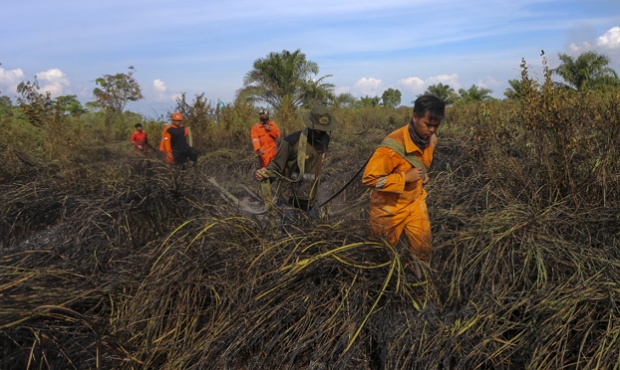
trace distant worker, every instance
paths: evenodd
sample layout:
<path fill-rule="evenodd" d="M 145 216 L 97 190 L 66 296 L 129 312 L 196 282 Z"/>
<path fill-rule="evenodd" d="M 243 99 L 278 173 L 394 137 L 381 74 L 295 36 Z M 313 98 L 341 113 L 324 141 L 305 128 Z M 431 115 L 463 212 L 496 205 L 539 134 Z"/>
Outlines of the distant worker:
<path fill-rule="evenodd" d="M 390 244 L 395 245 L 404 231 L 408 244 L 408 248 L 415 258 L 427 263 L 432 259 L 432 245 L 431 228 L 426 201 L 427 193 L 423 187 L 428 181 L 427 170 L 430 166 L 437 141 L 436 132 L 444 116 L 445 104 L 441 99 L 431 95 L 424 95 L 415 100 L 411 121 L 408 124 L 394 131 L 387 136 L 373 154 L 366 166 L 362 181 L 365 186 L 372 188 L 369 214 L 371 231 L 373 235 L 385 238 Z M 415 263 L 416 272 L 420 275 L 417 262 Z"/>
<path fill-rule="evenodd" d="M 136 123 L 134 126 L 136 130 L 131 136 L 130 140 L 133 145 L 136 152 L 143 154 L 145 154 L 147 150 L 148 140 L 146 130 L 145 132 L 141 123 Z"/>
<path fill-rule="evenodd" d="M 188 159 L 196 164 L 197 158 L 197 153 L 189 144 L 187 139 L 189 135 L 189 128 L 183 126 L 182 122 L 184 118 L 182 114 L 178 112 L 172 114 L 171 120 L 172 120 L 171 124 L 165 127 L 163 133 L 160 145 L 160 151 L 165 152 L 165 162 L 171 164 L 176 164 L 184 167 Z"/>
<path fill-rule="evenodd" d="M 259 162 L 259 168 L 266 167 L 275 156 L 278 150 L 276 141 L 280 138 L 280 132 L 276 123 L 270 120 L 268 110 L 262 109 L 259 113 L 259 121 L 251 127 L 251 137 L 253 148 L 257 154 Z"/>
<path fill-rule="evenodd" d="M 255 172 L 255 178 L 260 181 L 268 181 L 281 179 L 286 186 L 281 186 L 277 206 L 283 211 L 283 220 L 285 224 L 297 221 L 302 213 L 313 219 L 318 219 L 318 209 L 314 206 L 317 199 L 322 163 L 329 146 L 330 138 L 329 132 L 338 124 L 334 116 L 323 106 L 314 106 L 310 112 L 304 115 L 304 122 L 307 127 L 303 130 L 292 133 L 284 138 L 276 155 L 270 163 Z"/>

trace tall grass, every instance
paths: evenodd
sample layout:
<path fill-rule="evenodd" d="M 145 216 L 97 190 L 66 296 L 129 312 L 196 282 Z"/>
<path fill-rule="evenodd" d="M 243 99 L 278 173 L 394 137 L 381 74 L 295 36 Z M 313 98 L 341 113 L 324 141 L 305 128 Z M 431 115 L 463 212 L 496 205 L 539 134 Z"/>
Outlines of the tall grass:
<path fill-rule="evenodd" d="M 318 225 L 288 233 L 273 232 L 263 216 L 249 215 L 224 200 L 210 184 L 212 178 L 238 198 L 248 198 L 245 188 L 259 189 L 252 177 L 256 159 L 244 141 L 256 116 L 249 106 L 227 106 L 218 121 L 194 126 L 208 150 L 196 167 L 183 171 L 165 166 L 155 157 L 137 157 L 128 144 L 96 139 L 97 126 L 89 118 L 61 123 L 71 130 L 81 130 L 81 144 L 59 146 L 65 160 L 61 166 L 31 146 L 52 139 L 20 115 L 1 124 L 11 126 L 12 139 L 1 142 L 8 152 L 26 156 L 19 166 L 2 166 L 4 179 L 0 183 L 0 335 L 2 368 L 247 369 L 620 369 L 620 219 L 618 135 L 618 92 L 576 94 L 547 85 L 518 102 L 494 102 L 451 107 L 442 126 L 427 189 L 434 240 L 434 259 L 419 271 L 401 244 L 393 246 L 368 238 L 366 207 L 335 216 L 325 211 Z M 410 109 L 391 110 L 380 108 L 334 110 L 343 126 L 335 131 L 324 168 L 321 199 L 326 199 L 354 176 L 385 134 L 409 121 Z M 366 197 L 368 191 L 357 180 L 326 207 L 333 214 Z M 284 112 L 274 115 L 291 129 L 302 122 Z M 37 138 L 19 146 L 15 144 L 26 137 Z"/>

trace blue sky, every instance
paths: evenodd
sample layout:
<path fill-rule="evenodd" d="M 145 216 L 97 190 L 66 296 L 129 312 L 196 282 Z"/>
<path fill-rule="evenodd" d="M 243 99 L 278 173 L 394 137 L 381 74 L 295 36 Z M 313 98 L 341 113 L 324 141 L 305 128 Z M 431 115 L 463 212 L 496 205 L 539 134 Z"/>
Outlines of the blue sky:
<path fill-rule="evenodd" d="M 335 84 L 337 93 L 347 92 L 357 96 L 379 96 L 389 87 L 402 91 L 402 104 L 408 105 L 431 84 L 446 83 L 456 90 L 474 85 L 491 89 L 495 97 L 502 98 L 509 79 L 519 78 L 521 58 L 525 58 L 534 78 L 541 78 L 542 62 L 540 51 L 544 50 L 550 67 L 558 66 L 558 52 L 576 56 L 589 49 L 611 57 L 611 67 L 620 73 L 620 0 L 559 1 L 547 0 L 265 0 L 261 2 L 242 0 L 110 0 L 99 2 L 79 0 L 8 0 L 2 5 L 3 17 L 0 27 L 0 92 L 15 99 L 15 87 L 22 81 L 32 81 L 36 75 L 42 89 L 57 95 L 75 95 L 84 103 L 91 100 L 96 77 L 128 71 L 129 66 L 135 67 L 135 78 L 142 88 L 145 100 L 129 103 L 126 108 L 156 118 L 172 110 L 179 95 L 185 92 L 190 100 L 198 93 L 213 101 L 232 102 L 253 62 L 273 52 L 300 50 L 320 67 L 319 76 L 332 75 L 324 81 Z"/>

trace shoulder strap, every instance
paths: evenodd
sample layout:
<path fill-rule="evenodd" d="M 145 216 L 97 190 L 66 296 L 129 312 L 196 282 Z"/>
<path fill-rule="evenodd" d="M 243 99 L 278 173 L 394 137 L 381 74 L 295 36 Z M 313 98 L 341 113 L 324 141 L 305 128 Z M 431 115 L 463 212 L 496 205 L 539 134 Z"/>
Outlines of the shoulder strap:
<path fill-rule="evenodd" d="M 297 163 L 299 170 L 299 175 L 298 179 L 302 178 L 305 172 L 305 166 L 306 152 L 307 142 L 308 128 L 304 128 L 304 129 L 301 133 L 298 144 L 297 159 Z"/>
<path fill-rule="evenodd" d="M 423 162 L 412 153 L 406 153 L 405 148 L 401 143 L 394 139 L 386 137 L 379 146 L 387 147 L 391 149 L 395 152 L 402 157 L 414 167 L 421 169 L 424 177 L 426 177 L 427 173 L 427 169 Z"/>

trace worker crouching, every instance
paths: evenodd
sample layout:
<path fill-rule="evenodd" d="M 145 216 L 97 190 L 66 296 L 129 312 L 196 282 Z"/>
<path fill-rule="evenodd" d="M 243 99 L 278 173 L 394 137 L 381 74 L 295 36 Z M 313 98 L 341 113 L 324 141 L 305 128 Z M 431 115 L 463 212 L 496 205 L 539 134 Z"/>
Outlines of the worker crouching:
<path fill-rule="evenodd" d="M 330 138 L 329 132 L 337 125 L 335 118 L 324 106 L 315 106 L 310 112 L 304 115 L 304 122 L 306 126 L 303 130 L 292 133 L 284 138 L 276 155 L 270 163 L 255 172 L 256 180 L 272 182 L 279 179 L 282 183 L 277 204 L 283 216 L 282 221 L 285 225 L 298 222 L 301 216 L 312 219 L 318 219 L 318 209 L 315 205 L 318 194 L 322 164 L 329 146 Z"/>

